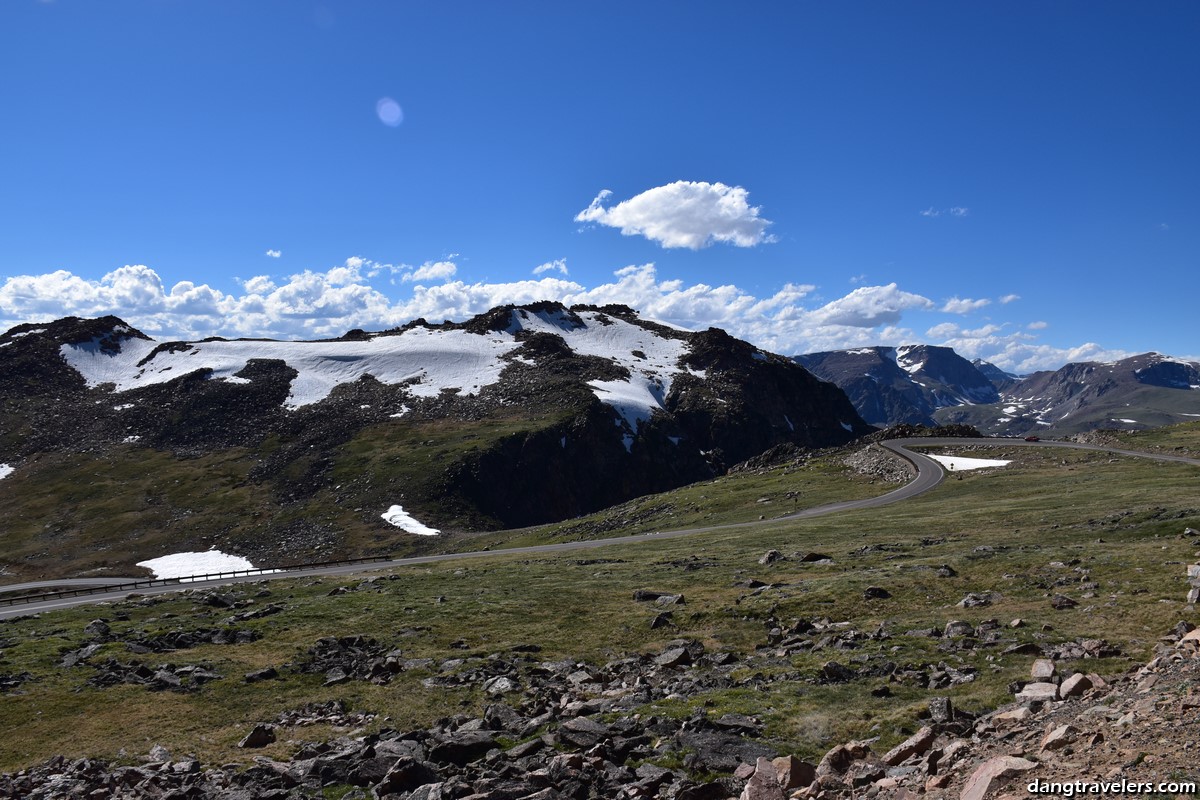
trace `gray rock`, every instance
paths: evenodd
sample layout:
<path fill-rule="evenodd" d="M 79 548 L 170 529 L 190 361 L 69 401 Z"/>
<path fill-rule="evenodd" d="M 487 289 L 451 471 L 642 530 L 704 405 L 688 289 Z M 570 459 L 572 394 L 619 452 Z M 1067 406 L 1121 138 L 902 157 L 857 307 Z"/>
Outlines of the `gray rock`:
<path fill-rule="evenodd" d="M 110 627 L 105 619 L 97 619 L 92 621 L 85 627 L 83 632 L 90 636 L 98 637 L 107 636 L 111 631 Z"/>
<path fill-rule="evenodd" d="M 451 763 L 461 766 L 481 758 L 498 745 L 490 734 L 483 731 L 467 731 L 453 734 L 451 737 L 432 746 L 429 750 L 429 757 L 431 761 L 439 763 Z"/>
<path fill-rule="evenodd" d="M 587 717 L 577 717 L 562 724 L 559 728 L 557 735 L 560 740 L 577 748 L 582 749 L 589 749 L 613 734 L 608 727 Z"/>
<path fill-rule="evenodd" d="M 274 727 L 266 724 L 258 724 L 239 742 L 238 748 L 260 748 L 275 742 L 276 738 Z"/>
<path fill-rule="evenodd" d="M 974 636 L 974 626 L 967 622 L 959 620 L 952 620 L 945 625 L 943 632 L 943 636 L 948 637 L 953 637 Z"/>

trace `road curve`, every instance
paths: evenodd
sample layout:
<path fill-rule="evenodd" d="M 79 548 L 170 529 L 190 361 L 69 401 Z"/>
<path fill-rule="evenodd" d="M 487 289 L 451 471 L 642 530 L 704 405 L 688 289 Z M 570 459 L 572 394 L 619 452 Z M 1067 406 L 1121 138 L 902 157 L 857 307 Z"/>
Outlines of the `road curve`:
<path fill-rule="evenodd" d="M 888 493 L 870 498 L 826 504 L 768 520 L 760 520 L 590 540 L 491 550 L 474 551 L 403 558 L 367 564 L 356 564 L 207 580 L 137 589 L 136 594 L 147 595 L 176 592 L 182 589 L 210 588 L 239 583 L 286 578 L 344 575 L 446 561 L 509 555 L 529 555 L 557 553 L 675 538 L 708 532 L 754 527 L 790 520 L 811 518 L 847 511 L 878 507 L 914 497 L 935 488 L 944 478 L 944 471 L 937 461 L 909 448 L 975 445 L 995 446 L 1056 447 L 1107 452 L 1170 462 L 1180 462 L 1200 466 L 1200 459 L 1056 441 L 1029 442 L 1019 439 L 908 438 L 879 442 L 881 446 L 913 465 L 916 474 L 912 481 Z M 59 598 L 0 608 L 0 619 L 28 615 L 56 609 L 123 599 L 130 594 L 130 589 L 90 594 L 85 596 Z M 59 581 L 42 581 L 18 585 L 32 588 L 72 588 L 81 585 L 107 585 L 108 579 L 68 579 Z M 15 590 L 18 586 L 4 586 L 0 590 Z"/>

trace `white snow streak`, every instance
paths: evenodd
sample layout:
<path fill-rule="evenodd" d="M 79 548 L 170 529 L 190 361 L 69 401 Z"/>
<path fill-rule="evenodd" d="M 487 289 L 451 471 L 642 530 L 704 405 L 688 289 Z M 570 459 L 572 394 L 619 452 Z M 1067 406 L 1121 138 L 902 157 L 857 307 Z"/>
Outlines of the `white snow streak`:
<path fill-rule="evenodd" d="M 381 517 L 390 524 L 413 534 L 425 536 L 439 535 L 440 531 L 426 526 L 404 511 L 402 505 L 392 505 Z"/>
<path fill-rule="evenodd" d="M 4 478 L 11 474 L 14 470 L 14 468 L 7 464 L 0 464 L 0 479 Z"/>
<path fill-rule="evenodd" d="M 944 466 L 950 471 L 962 471 L 1005 466 L 1012 462 L 1008 460 L 985 459 L 951 456 L 928 455 L 933 459 Z"/>

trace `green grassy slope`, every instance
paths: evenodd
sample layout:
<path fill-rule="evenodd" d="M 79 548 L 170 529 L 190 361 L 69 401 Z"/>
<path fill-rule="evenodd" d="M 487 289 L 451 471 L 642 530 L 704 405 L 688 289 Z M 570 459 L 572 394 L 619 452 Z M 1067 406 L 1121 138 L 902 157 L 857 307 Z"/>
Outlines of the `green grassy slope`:
<path fill-rule="evenodd" d="M 85 685 L 92 669 L 55 667 L 60 652 L 83 645 L 87 620 L 104 615 L 119 635 L 134 630 L 211 627 L 228 614 L 178 594 L 152 603 L 76 609 L 0 624 L 0 673 L 32 675 L 0 704 L 0 725 L 22 733 L 0 742 L 0 768 L 13 769 L 58 753 L 104 756 L 143 753 L 155 742 L 218 764 L 251 758 L 234 746 L 248 726 L 308 702 L 342 698 L 351 709 L 380 713 L 374 726 L 421 727 L 449 713 L 478 711 L 488 701 L 475 689 L 425 688 L 424 669 L 401 673 L 388 687 L 356 682 L 323 689 L 321 678 L 281 669 L 283 679 L 248 685 L 240 677 L 250 669 L 293 662 L 322 635 L 365 634 L 410 656 L 444 659 L 503 653 L 520 644 L 537 643 L 543 660 L 566 658 L 598 663 L 631 651 L 652 651 L 682 635 L 737 654 L 750 677 L 769 622 L 827 619 L 867 633 L 883 626 L 891 638 L 863 641 L 851 651 L 822 650 L 797 654 L 785 666 L 795 680 L 710 692 L 644 709 L 646 713 L 689 715 L 694 707 L 760 714 L 767 723 L 766 735 L 782 748 L 810 757 L 847 738 L 879 735 L 884 748 L 903 737 L 931 695 L 949 695 L 960 708 L 985 709 L 1006 699 L 1008 682 L 1027 676 L 1031 656 L 1003 653 L 1003 646 L 949 651 L 938 649 L 938 640 L 906 635 L 909 630 L 943 626 L 948 620 L 1026 619 L 1021 629 L 1003 628 L 1003 645 L 1027 641 L 1053 643 L 1100 636 L 1121 647 L 1124 657 L 1083 664 L 1086 670 L 1112 673 L 1145 659 L 1160 633 L 1195 612 L 1184 609 L 1185 565 L 1196 559 L 1199 543 L 1181 533 L 1200 524 L 1197 467 L 1051 448 L 996 448 L 971 454 L 1014 459 L 1008 468 L 963 474 L 924 496 L 896 505 L 806 521 L 789 521 L 668 541 L 643 541 L 588 553 L 534 558 L 508 556 L 395 570 L 392 580 L 283 580 L 270 582 L 255 603 L 282 602 L 282 613 L 242 624 L 263 634 L 254 644 L 201 647 L 142 659 L 148 663 L 206 664 L 226 677 L 189 694 L 153 693 L 134 685 L 100 689 Z M 889 699 L 872 696 L 882 678 L 822 687 L 812 681 L 822 663 L 832 659 L 864 667 L 890 660 L 906 667 L 940 663 L 978 670 L 978 679 L 946 691 L 897 682 Z M 638 587 L 685 593 L 687 603 L 674 611 L 675 628 L 650 629 L 654 609 L 630 599 Z M 677 499 L 673 506 L 704 518 L 706 501 L 733 502 L 722 490 L 738 481 L 685 489 L 697 511 Z M 749 475 L 737 494 L 778 497 L 780 475 Z M 832 556 L 832 563 L 757 562 L 769 547 L 787 554 L 815 551 Z M 282 758 L 292 752 L 289 736 L 316 741 L 334 732 L 319 728 L 287 732 L 264 753 Z M 965 609 L 956 605 L 968 592 L 996 594 L 991 606 Z M 1054 611 L 1048 601 L 1057 592 L 1080 602 L 1075 610 Z M 751 577 L 777 586 L 756 594 L 735 585 Z M 132 658 L 120 644 L 108 644 L 98 657 Z M 866 600 L 867 586 L 885 587 L 892 598 Z M 345 584 L 355 591 L 330 597 L 329 591 Z M 938 577 L 941 565 L 951 566 L 957 577 Z M 1175 432 L 1165 431 L 1159 445 L 1169 447 Z"/>

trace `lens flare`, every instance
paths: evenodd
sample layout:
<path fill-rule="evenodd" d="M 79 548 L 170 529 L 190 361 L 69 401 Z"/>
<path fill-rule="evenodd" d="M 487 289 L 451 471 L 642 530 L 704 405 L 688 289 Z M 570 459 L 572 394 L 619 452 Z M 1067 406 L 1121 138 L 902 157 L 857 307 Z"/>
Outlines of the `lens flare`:
<path fill-rule="evenodd" d="M 401 106 L 393 99 L 389 97 L 384 97 L 379 100 L 376 105 L 376 112 L 380 120 L 386 125 L 390 127 L 397 127 L 402 124 L 404 116 Z"/>

